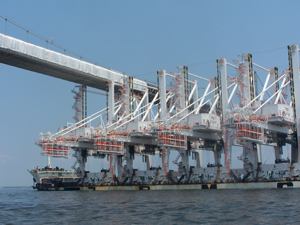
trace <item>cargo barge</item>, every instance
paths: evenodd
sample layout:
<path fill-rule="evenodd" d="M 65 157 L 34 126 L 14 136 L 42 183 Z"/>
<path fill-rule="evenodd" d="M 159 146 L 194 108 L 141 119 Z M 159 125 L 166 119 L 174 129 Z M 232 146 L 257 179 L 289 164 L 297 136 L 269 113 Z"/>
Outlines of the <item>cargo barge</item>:
<path fill-rule="evenodd" d="M 106 108 L 90 116 L 87 116 L 87 86 L 78 84 L 73 90 L 75 102 L 72 107 L 75 111 L 75 123 L 61 128 L 55 133 L 40 134 L 40 140 L 35 143 L 42 149 L 42 155 L 50 157 L 68 158 L 72 155 L 75 159 L 72 172 L 51 170 L 49 165 L 47 172 L 29 170 L 37 182 L 35 186 L 38 190 L 149 190 L 208 189 L 271 188 L 299 187 L 300 177 L 300 132 L 296 132 L 300 127 L 300 88 L 298 45 L 289 45 L 288 50 L 289 68 L 279 76 L 277 67 L 264 68 L 252 62 L 252 55 L 248 53 L 241 55 L 241 61 L 233 60 L 234 64 L 228 63 L 225 58 L 217 59 L 217 76 L 207 79 L 189 72 L 187 66 L 180 66 L 177 73 L 168 73 L 164 70 L 157 71 L 157 86 L 150 85 L 145 82 L 123 74 L 117 74 L 106 81 Z M 87 157 L 109 161 L 109 167 L 96 172 L 86 171 Z M 243 150 L 238 158 L 243 162 L 243 168 L 232 169 L 232 149 L 235 145 Z M 265 145 L 274 149 L 275 162 L 267 165 L 261 160 Z M 267 78 L 261 90 L 256 85 L 258 76 L 253 67 L 263 70 Z M 204 166 L 202 151 L 210 151 L 214 157 L 214 163 Z M 133 162 L 137 156 L 145 163 L 144 170 L 133 167 Z M 198 95 L 198 81 L 208 82 L 202 97 Z M 162 161 L 158 167 L 153 167 L 152 159 L 153 155 L 159 155 Z M 288 145 L 290 158 L 285 159 L 283 146 Z M 229 66 L 237 73 L 235 77 L 226 75 Z M 178 155 L 174 160 L 170 159 L 170 151 L 175 151 Z M 176 164 L 177 171 L 170 170 L 170 163 Z M 190 166 L 190 160 L 195 160 L 195 166 Z M 97 125 L 92 125 L 92 121 L 100 121 Z M 170 89 L 166 84 L 171 81 Z M 267 91 L 271 92 L 267 97 Z"/>

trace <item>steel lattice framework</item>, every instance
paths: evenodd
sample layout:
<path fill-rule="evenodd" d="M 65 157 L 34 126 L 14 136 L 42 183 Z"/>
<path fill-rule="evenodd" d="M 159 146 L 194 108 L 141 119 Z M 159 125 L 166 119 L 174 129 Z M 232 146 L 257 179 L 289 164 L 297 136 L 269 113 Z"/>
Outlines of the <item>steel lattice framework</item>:
<path fill-rule="evenodd" d="M 50 157 L 60 157 L 69 158 L 73 149 L 76 160 L 73 166 L 84 185 L 169 184 L 215 182 L 232 182 L 297 179 L 300 174 L 300 132 L 297 132 L 300 121 L 300 101 L 299 54 L 298 45 L 288 45 L 289 69 L 278 75 L 278 67 L 265 68 L 254 63 L 251 53 L 241 54 L 241 61 L 233 60 L 233 65 L 224 58 L 217 59 L 216 74 L 209 79 L 191 73 L 187 66 L 177 67 L 178 71 L 167 73 L 165 69 L 157 71 L 157 86 L 118 72 L 85 62 L 0 34 L 0 62 L 10 65 L 78 83 L 73 92 L 75 101 L 72 107 L 75 111 L 75 123 L 69 126 L 61 127 L 57 133 L 41 134 L 40 140 L 36 144 L 41 147 L 43 155 Z M 93 87 L 106 91 L 106 108 L 89 116 L 87 114 L 87 87 Z M 103 160 L 106 156 L 110 162 L 110 167 L 99 172 L 86 172 L 87 157 L 92 156 Z M 271 146 L 274 150 L 276 160 L 274 164 L 262 164 L 262 146 Z M 232 170 L 232 146 L 240 146 L 243 150 L 238 159 L 243 160 L 243 168 Z M 141 155 L 146 164 L 146 170 L 133 169 L 134 155 Z M 204 150 L 214 152 L 214 163 L 204 166 L 202 154 Z M 172 162 L 178 166 L 178 171 L 169 170 L 170 151 L 177 151 L 178 155 Z M 254 68 L 265 74 L 266 80 L 261 89 L 257 85 L 257 73 Z M 291 147 L 291 159 L 283 159 L 283 147 L 287 142 Z M 161 167 L 156 168 L 152 167 L 152 158 L 155 154 L 161 156 Z M 198 81 L 207 82 L 204 94 L 198 95 Z M 229 66 L 236 71 L 236 76 L 230 77 L 226 74 Z M 189 166 L 190 155 L 196 162 L 196 167 Z M 91 121 L 100 121 L 97 125 L 92 126 Z M 171 86 L 167 87 L 167 82 L 171 82 Z M 270 93 L 268 98 L 265 93 Z"/>

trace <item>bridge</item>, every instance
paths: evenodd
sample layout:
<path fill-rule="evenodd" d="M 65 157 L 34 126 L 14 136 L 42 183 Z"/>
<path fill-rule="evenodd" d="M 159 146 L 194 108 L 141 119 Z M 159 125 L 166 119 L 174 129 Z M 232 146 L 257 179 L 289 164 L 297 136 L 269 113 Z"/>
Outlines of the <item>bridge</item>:
<path fill-rule="evenodd" d="M 106 91 L 106 82 L 113 81 L 117 86 L 119 82 L 123 84 L 123 80 L 129 77 L 128 75 L 84 61 L 35 45 L 0 33 L 0 63 L 1 63 L 39 73 L 61 79 L 84 85 Z M 150 93 L 155 92 L 156 87 L 141 80 L 134 78 L 133 81 L 133 88 L 140 91 L 146 87 L 150 89 Z"/>

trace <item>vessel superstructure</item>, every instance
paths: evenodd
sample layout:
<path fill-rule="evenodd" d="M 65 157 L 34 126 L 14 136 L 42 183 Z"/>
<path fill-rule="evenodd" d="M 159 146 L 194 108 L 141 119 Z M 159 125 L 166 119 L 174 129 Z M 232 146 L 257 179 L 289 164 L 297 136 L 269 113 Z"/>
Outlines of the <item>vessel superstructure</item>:
<path fill-rule="evenodd" d="M 80 179 L 74 170 L 64 170 L 66 169 L 55 167 L 57 168 L 52 168 L 48 166 L 47 166 L 43 168 L 36 167 L 33 169 L 28 169 L 28 171 L 33 177 L 33 181 L 35 185 L 33 185 L 34 190 L 35 189 L 48 191 L 49 190 L 79 190 L 79 187 L 76 187 Z"/>

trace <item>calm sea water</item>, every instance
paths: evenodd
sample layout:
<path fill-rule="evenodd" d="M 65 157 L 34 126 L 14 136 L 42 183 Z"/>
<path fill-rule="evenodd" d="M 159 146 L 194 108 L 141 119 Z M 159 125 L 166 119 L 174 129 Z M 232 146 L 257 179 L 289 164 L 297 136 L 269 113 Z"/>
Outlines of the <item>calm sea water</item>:
<path fill-rule="evenodd" d="M 300 224 L 300 210 L 299 203 L 300 189 L 269 189 L 247 190 L 213 190 L 171 191 L 109 191 L 105 192 L 95 191 L 41 192 L 29 188 L 2 188 L 0 191 L 0 224 L 53 224 L 57 223 L 64 224 L 185 224 L 189 223 L 204 224 Z"/>

